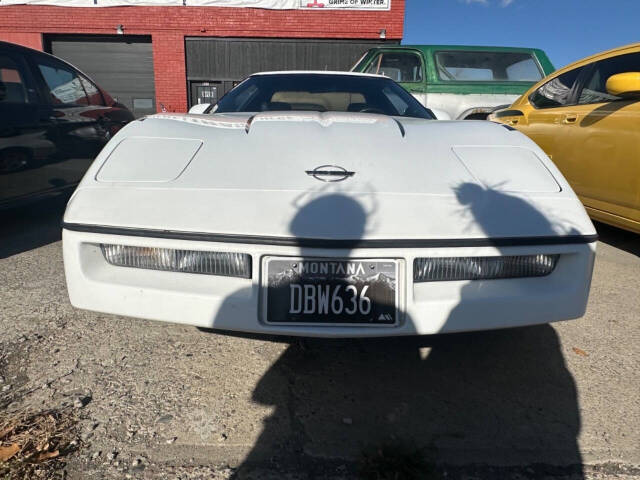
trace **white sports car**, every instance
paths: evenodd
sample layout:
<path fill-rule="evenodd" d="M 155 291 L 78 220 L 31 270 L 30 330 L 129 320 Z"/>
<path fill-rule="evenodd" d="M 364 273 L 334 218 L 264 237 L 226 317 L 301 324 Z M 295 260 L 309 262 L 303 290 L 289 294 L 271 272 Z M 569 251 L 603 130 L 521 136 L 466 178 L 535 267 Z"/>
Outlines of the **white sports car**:
<path fill-rule="evenodd" d="M 587 302 L 595 252 L 596 232 L 577 197 L 553 163 L 531 140 L 509 127 L 484 121 L 433 121 L 431 113 L 389 78 L 364 74 L 318 72 L 285 72 L 254 74 L 222 98 L 209 115 L 158 114 L 132 122 L 109 142 L 87 173 L 69 203 L 63 222 L 64 265 L 72 305 L 89 310 L 219 329 L 276 334 L 343 337 L 408 335 L 499 328 L 551 322 L 583 316 Z"/>

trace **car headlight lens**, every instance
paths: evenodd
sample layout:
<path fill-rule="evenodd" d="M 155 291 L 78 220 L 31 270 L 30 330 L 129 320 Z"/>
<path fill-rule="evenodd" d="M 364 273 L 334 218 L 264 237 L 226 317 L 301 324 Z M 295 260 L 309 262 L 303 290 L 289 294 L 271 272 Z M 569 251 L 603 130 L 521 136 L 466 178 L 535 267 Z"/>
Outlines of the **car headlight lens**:
<path fill-rule="evenodd" d="M 539 255 L 479 257 L 415 258 L 414 263 L 414 282 L 425 282 L 448 281 L 500 279 L 524 277 L 539 277 L 551 274 L 556 266 L 559 255 L 537 254 Z"/>
<path fill-rule="evenodd" d="M 214 275 L 245 278 L 251 278 L 251 255 L 239 253 L 184 250 L 118 245 L 100 244 L 101 250 L 107 262 L 116 266 L 178 272 Z"/>

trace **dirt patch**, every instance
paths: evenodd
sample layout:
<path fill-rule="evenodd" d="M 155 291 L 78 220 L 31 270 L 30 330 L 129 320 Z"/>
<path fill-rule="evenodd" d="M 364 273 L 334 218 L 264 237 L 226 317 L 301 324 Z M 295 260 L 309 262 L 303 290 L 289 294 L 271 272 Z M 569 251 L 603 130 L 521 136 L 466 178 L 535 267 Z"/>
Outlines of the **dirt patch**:
<path fill-rule="evenodd" d="M 46 410 L 38 412 L 24 412 L 0 415 L 0 478 L 12 478 L 47 479 L 64 477 L 65 457 L 77 449 L 79 445 L 76 434 L 77 417 L 71 407 L 57 410 Z"/>

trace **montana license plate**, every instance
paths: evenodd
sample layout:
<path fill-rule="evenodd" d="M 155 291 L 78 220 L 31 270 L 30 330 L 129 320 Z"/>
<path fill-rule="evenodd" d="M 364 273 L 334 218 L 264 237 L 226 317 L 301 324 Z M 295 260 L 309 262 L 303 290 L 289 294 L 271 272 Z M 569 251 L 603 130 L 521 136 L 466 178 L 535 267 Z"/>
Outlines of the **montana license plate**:
<path fill-rule="evenodd" d="M 271 324 L 334 325 L 366 325 L 395 326 L 398 321 L 397 315 L 398 291 L 397 287 L 398 269 L 398 262 L 394 260 L 300 258 L 267 258 L 265 263 L 267 280 L 263 284 L 266 289 L 266 322 Z"/>

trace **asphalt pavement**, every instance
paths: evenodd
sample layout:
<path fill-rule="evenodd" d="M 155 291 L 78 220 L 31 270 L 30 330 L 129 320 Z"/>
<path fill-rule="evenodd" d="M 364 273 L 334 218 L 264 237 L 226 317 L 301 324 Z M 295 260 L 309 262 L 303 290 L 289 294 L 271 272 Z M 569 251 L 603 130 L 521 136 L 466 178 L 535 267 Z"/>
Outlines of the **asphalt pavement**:
<path fill-rule="evenodd" d="M 640 236 L 598 224 L 600 237 L 590 300 L 586 316 L 575 321 L 509 330 L 412 338 L 363 340 L 315 340 L 226 334 L 193 328 L 76 310 L 69 303 L 65 287 L 59 225 L 65 199 L 56 199 L 0 214 L 0 415 L 8 416 L 25 409 L 38 410 L 76 404 L 80 420 L 78 431 L 80 448 L 67 458 L 67 478 L 260 478 L 341 479 L 362 477 L 395 461 L 406 465 L 420 456 L 417 467 L 426 469 L 415 478 L 504 478 L 623 479 L 640 478 Z"/>

